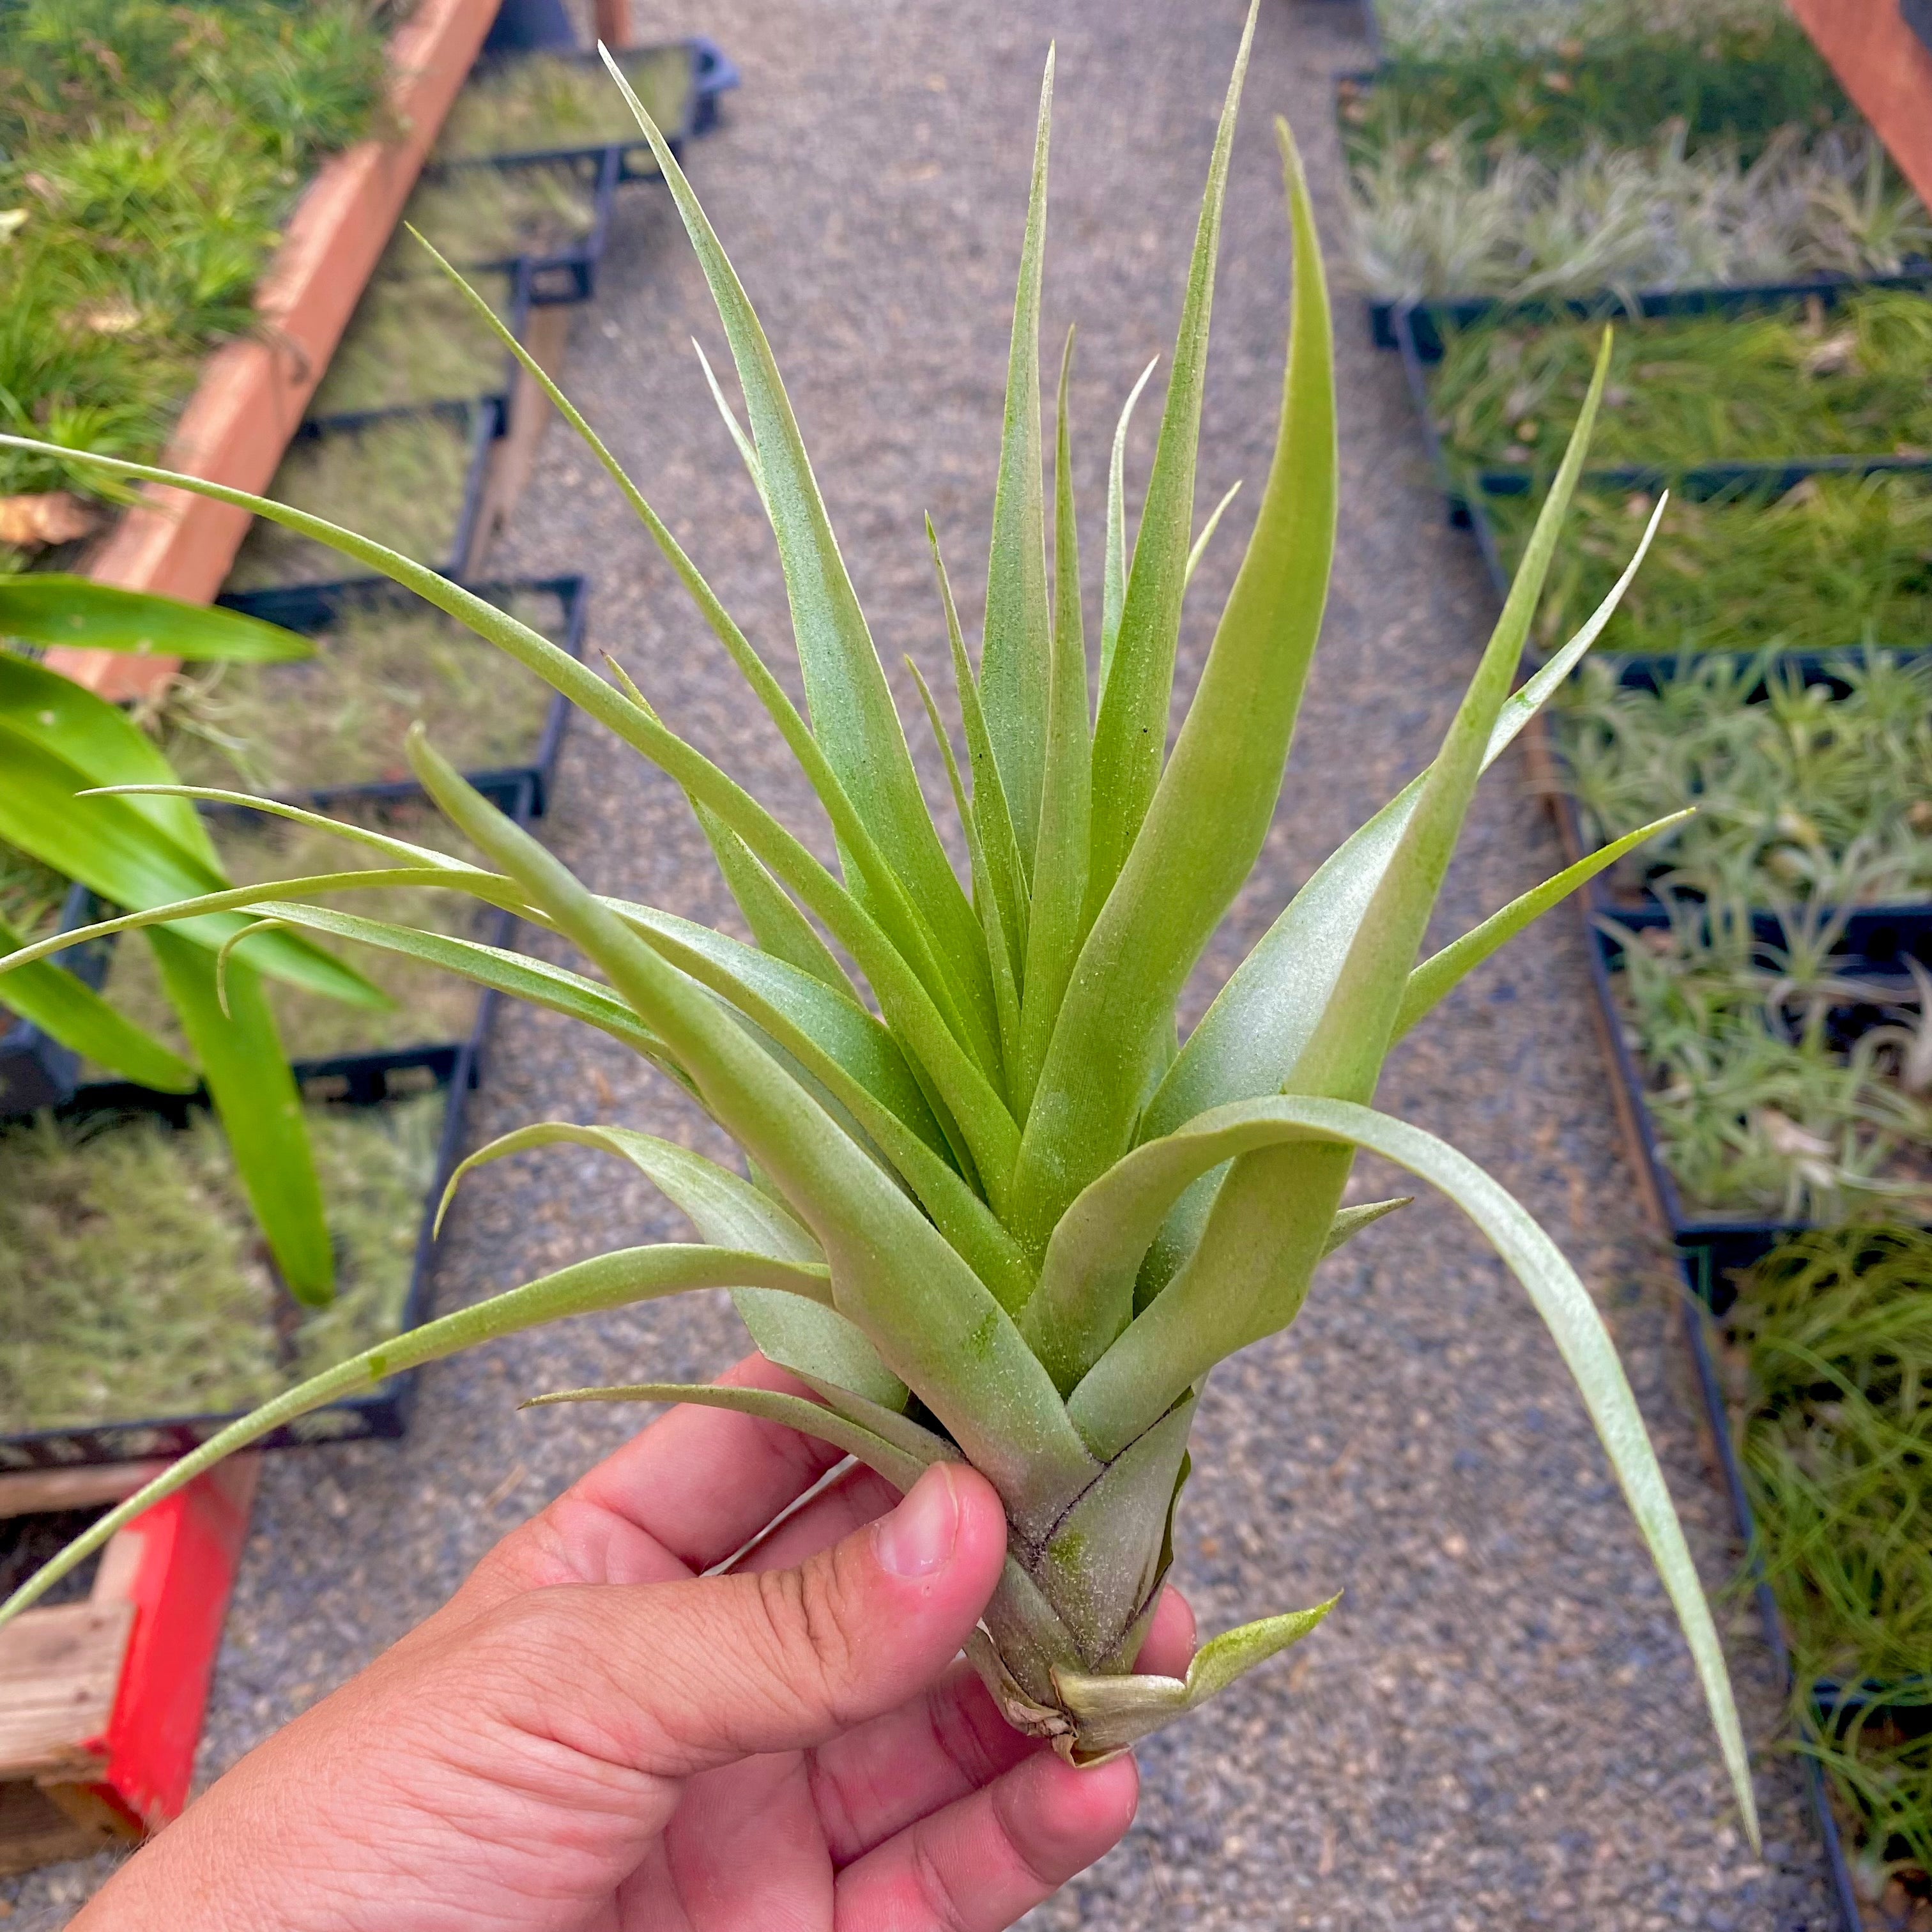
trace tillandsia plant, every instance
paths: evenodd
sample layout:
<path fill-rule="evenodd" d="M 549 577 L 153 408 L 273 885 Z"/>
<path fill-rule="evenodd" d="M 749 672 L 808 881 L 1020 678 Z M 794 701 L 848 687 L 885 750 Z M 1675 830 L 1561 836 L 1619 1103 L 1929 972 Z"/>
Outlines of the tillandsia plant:
<path fill-rule="evenodd" d="M 748 1410 L 826 1438 L 904 1486 L 934 1461 L 967 1459 L 1005 1501 L 1010 1556 L 970 1653 L 1010 1720 L 1083 1762 L 1124 1750 L 1312 1629 L 1330 1605 L 1264 1618 L 1208 1642 L 1181 1679 L 1135 1675 L 1133 1664 L 1166 1570 L 1199 1388 L 1217 1362 L 1292 1322 L 1322 1258 L 1398 1204 L 1342 1204 L 1355 1149 L 1371 1148 L 1441 1186 L 1494 1242 L 1550 1327 L 1596 1424 L 1685 1629 L 1749 1829 L 1756 1824 L 1738 1722 L 1709 1610 L 1615 1349 L 1582 1283 L 1522 1208 L 1462 1154 L 1370 1104 L 1387 1050 L 1468 970 L 1599 862 L 1572 868 L 1418 966 L 1418 948 L 1474 785 L 1601 627 L 1599 614 L 1562 664 L 1510 696 L 1514 667 L 1596 406 L 1593 394 L 1526 567 L 1434 763 L 1322 866 L 1179 1044 L 1177 999 L 1262 848 L 1324 608 L 1335 525 L 1337 465 L 1330 315 L 1308 196 L 1285 124 L 1278 124 L 1293 233 L 1293 299 L 1279 436 L 1250 542 L 1171 754 L 1165 754 L 1180 614 L 1190 558 L 1196 452 L 1216 253 L 1251 16 L 1214 144 L 1156 452 L 1136 539 L 1129 544 L 1118 459 L 1107 507 L 1097 712 L 1090 707 L 1063 362 L 1054 452 L 1050 571 L 1038 352 L 1052 65 L 1043 89 L 1014 321 L 982 656 L 974 672 L 934 545 L 940 605 L 964 716 L 972 792 L 945 746 L 972 872 L 969 892 L 949 865 L 765 336 L 738 277 L 661 134 L 643 124 L 716 298 L 750 418 L 737 434 L 778 539 L 809 711 L 801 716 L 653 508 L 560 395 L 800 761 L 836 835 L 842 880 L 668 726 L 621 670 L 616 688 L 496 609 L 370 541 L 204 483 L 188 484 L 314 535 L 405 582 L 551 681 L 685 789 L 757 943 L 749 946 L 653 908 L 601 898 L 476 796 L 417 731 L 410 753 L 425 786 L 486 856 L 468 867 L 388 841 L 394 868 L 202 899 L 429 958 L 601 1028 L 668 1072 L 742 1148 L 750 1179 L 640 1132 L 556 1123 L 526 1126 L 471 1156 L 465 1166 L 562 1142 L 602 1148 L 641 1168 L 695 1223 L 704 1244 L 629 1250 L 585 1262 L 425 1326 L 310 1382 L 188 1456 L 11 1599 L 22 1606 L 139 1508 L 266 1430 L 392 1370 L 559 1317 L 698 1287 L 730 1287 L 754 1338 L 818 1396 L 646 1383 L 544 1398 L 687 1401 Z M 308 895 L 384 882 L 442 884 L 504 905 L 575 944 L 603 979 L 314 907 Z M 877 1005 L 864 998 L 813 920 L 844 949 Z"/>

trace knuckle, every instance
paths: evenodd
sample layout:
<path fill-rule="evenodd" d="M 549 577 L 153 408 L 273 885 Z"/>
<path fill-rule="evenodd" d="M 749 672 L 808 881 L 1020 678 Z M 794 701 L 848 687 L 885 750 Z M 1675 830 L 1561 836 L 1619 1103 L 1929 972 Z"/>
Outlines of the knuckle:
<path fill-rule="evenodd" d="M 778 1674 L 813 1714 L 842 1723 L 858 1658 L 828 1564 L 814 1561 L 799 1568 L 757 1573 L 754 1582 L 761 1618 L 772 1639 Z"/>

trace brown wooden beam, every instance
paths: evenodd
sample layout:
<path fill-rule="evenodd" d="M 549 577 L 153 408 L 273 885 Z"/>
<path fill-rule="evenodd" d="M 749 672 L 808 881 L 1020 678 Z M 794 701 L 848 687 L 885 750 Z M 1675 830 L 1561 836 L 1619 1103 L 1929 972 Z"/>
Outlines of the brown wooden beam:
<path fill-rule="evenodd" d="M 1869 120 L 1905 177 L 1922 200 L 1932 206 L 1932 54 L 1906 22 L 1898 0 L 1787 0 L 1788 4 L 1856 104 Z"/>

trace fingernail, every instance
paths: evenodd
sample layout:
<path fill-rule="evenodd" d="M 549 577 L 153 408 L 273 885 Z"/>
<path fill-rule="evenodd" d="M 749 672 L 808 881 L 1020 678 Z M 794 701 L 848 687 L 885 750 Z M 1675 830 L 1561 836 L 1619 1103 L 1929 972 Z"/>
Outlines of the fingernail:
<path fill-rule="evenodd" d="M 929 1469 L 891 1514 L 879 1521 L 874 1527 L 875 1550 L 880 1565 L 887 1573 L 904 1578 L 929 1575 L 950 1560 L 956 1540 L 960 1512 L 951 1474 L 943 1464 Z"/>

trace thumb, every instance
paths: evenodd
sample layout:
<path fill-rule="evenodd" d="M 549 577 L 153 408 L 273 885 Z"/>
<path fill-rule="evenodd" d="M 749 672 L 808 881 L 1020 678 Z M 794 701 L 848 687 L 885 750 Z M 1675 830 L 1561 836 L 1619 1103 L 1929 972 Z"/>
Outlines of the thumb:
<path fill-rule="evenodd" d="M 661 1777 L 682 1778 L 745 1756 L 809 1748 L 910 1700 L 937 1678 L 958 1653 L 998 1582 L 1006 1546 L 1004 1510 L 986 1480 L 962 1464 L 930 1468 L 892 1511 L 795 1568 L 640 1586 L 572 1586 L 536 1590 L 502 1607 L 498 1634 L 538 1645 L 513 1676 L 525 1687 L 534 1722 L 545 1736 L 568 1737 L 572 1712 L 593 1732 L 588 1745 Z"/>

